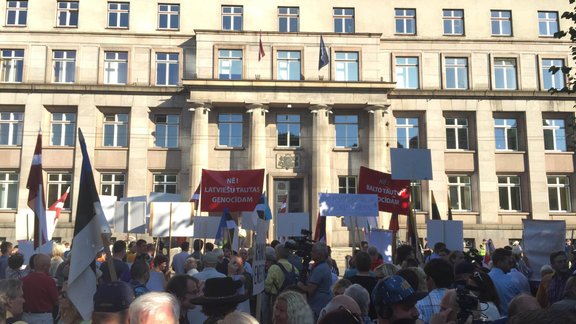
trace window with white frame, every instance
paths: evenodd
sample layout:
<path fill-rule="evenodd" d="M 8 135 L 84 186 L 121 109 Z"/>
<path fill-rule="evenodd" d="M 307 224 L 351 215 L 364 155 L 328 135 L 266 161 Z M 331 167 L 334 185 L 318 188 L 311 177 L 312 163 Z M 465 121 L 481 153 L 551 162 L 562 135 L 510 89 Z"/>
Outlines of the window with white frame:
<path fill-rule="evenodd" d="M 397 139 L 397 148 L 408 148 L 406 149 L 415 148 L 419 148 L 419 122 L 418 118 L 412 117 L 396 117 Z"/>
<path fill-rule="evenodd" d="M 128 52 L 120 52 L 106 51 L 104 54 L 104 80 L 105 84 L 127 84 L 128 64 Z"/>
<path fill-rule="evenodd" d="M 48 173 L 47 194 L 47 198 L 46 205 L 49 206 L 55 202 L 71 187 L 72 181 L 72 173 Z M 69 197 L 64 203 L 64 209 L 70 209 L 71 203 L 71 198 Z"/>
<path fill-rule="evenodd" d="M 554 66 L 561 69 L 564 65 L 564 59 L 542 59 L 542 66 L 541 71 L 543 86 L 543 90 L 547 90 L 552 88 L 556 89 L 560 89 L 564 88 L 565 84 L 565 76 L 560 69 L 554 73 L 550 72 L 550 68 Z"/>
<path fill-rule="evenodd" d="M 555 151 L 566 152 L 567 148 L 566 141 L 566 137 L 565 120 L 561 119 L 543 119 L 543 123 L 544 141 L 546 151 Z"/>
<path fill-rule="evenodd" d="M 243 31 L 243 6 L 222 6 L 222 30 L 229 31 Z"/>
<path fill-rule="evenodd" d="M 335 52 L 335 81 L 359 81 L 359 57 L 358 52 Z"/>
<path fill-rule="evenodd" d="M 299 32 L 299 7 L 278 7 L 278 16 L 279 32 Z"/>
<path fill-rule="evenodd" d="M 58 83 L 75 83 L 75 71 L 76 55 L 76 51 L 55 50 L 53 53 L 53 82 Z"/>
<path fill-rule="evenodd" d="M 180 80 L 179 77 L 179 53 L 156 53 L 156 85 L 165 86 L 177 86 Z"/>
<path fill-rule="evenodd" d="M 492 36 L 512 36 L 512 16 L 511 11 L 507 10 L 491 10 L 491 22 Z"/>
<path fill-rule="evenodd" d="M 499 90 L 517 90 L 517 73 L 516 58 L 494 58 L 494 89 Z"/>
<path fill-rule="evenodd" d="M 420 180 L 415 180 L 417 181 L 412 181 L 410 184 L 410 197 L 412 205 L 413 210 L 422 210 L 422 184 Z"/>
<path fill-rule="evenodd" d="M 218 71 L 219 79 L 236 80 L 242 79 L 242 61 L 243 59 L 242 50 L 237 50 L 219 49 L 218 52 L 218 60 L 219 58 Z"/>
<path fill-rule="evenodd" d="M 498 176 L 498 182 L 499 198 L 500 210 L 509 211 L 519 211 L 522 209 L 521 204 L 521 195 L 520 176 Z"/>
<path fill-rule="evenodd" d="M 458 211 L 472 211 L 472 199 L 471 180 L 470 176 L 458 175 L 452 175 L 448 177 L 448 186 L 450 201 L 451 208 Z"/>
<path fill-rule="evenodd" d="M 76 113 L 51 113 L 51 136 L 50 145 L 55 146 L 75 146 Z"/>
<path fill-rule="evenodd" d="M 517 120 L 513 118 L 495 118 L 495 136 L 496 150 L 504 151 L 509 150 L 518 150 L 518 135 Z"/>
<path fill-rule="evenodd" d="M 155 146 L 165 148 L 177 148 L 179 144 L 178 145 L 179 131 L 179 115 L 173 115 L 159 114 L 155 116 Z"/>
<path fill-rule="evenodd" d="M 570 212 L 571 210 L 570 188 L 569 179 L 567 176 L 547 176 L 548 191 L 549 203 L 549 210 L 553 212 Z"/>
<path fill-rule="evenodd" d="M 338 186 L 339 190 L 338 193 L 345 194 L 356 194 L 357 190 L 357 177 L 355 176 L 338 176 Z"/>
<path fill-rule="evenodd" d="M 1 75 L 0 82 L 14 83 L 18 83 L 22 82 L 23 78 L 24 56 L 24 50 L 16 49 L 3 49 L 0 51 Z"/>
<path fill-rule="evenodd" d="M 395 61 L 396 79 L 396 84 L 397 88 L 402 89 L 419 89 L 419 68 L 418 57 L 396 57 Z"/>
<path fill-rule="evenodd" d="M 104 113 L 103 138 L 103 146 L 108 147 L 128 147 L 128 124 L 129 118 L 128 114 L 122 113 Z"/>
<path fill-rule="evenodd" d="M 23 113 L 19 112 L 0 112 L 0 145 L 9 146 L 19 146 L 22 144 L 23 124 Z"/>
<path fill-rule="evenodd" d="M 16 209 L 18 204 L 18 194 L 19 178 L 19 174 L 15 172 L 0 171 L 0 209 Z"/>
<path fill-rule="evenodd" d="M 173 194 L 177 193 L 178 185 L 177 179 L 177 175 L 173 174 L 154 174 L 153 181 L 153 192 L 162 193 L 173 193 Z"/>
<path fill-rule="evenodd" d="M 464 35 L 464 11 L 460 9 L 443 9 L 443 19 L 444 35 Z"/>
<path fill-rule="evenodd" d="M 395 9 L 395 34 L 405 34 L 412 35 L 416 34 L 416 9 Z"/>
<path fill-rule="evenodd" d="M 467 150 L 469 149 L 468 140 L 468 131 L 469 127 L 467 118 L 457 118 L 449 117 L 445 118 L 446 126 L 446 141 L 447 149 Z"/>
<path fill-rule="evenodd" d="M 445 57 L 445 77 L 446 89 L 456 89 L 461 90 L 468 89 L 468 59 L 461 57 Z"/>
<path fill-rule="evenodd" d="M 559 28 L 558 17 L 558 12 L 540 11 L 538 13 L 539 36 L 549 37 L 553 37 L 556 32 L 558 32 Z"/>
<path fill-rule="evenodd" d="M 28 1 L 7 1 L 6 14 L 6 26 L 27 26 Z"/>
<path fill-rule="evenodd" d="M 243 115 L 234 113 L 221 113 L 218 117 L 219 140 L 218 145 L 222 147 L 242 147 L 243 143 Z"/>
<path fill-rule="evenodd" d="M 118 200 L 124 196 L 125 186 L 125 174 L 121 173 L 101 173 L 101 194 L 109 196 L 116 196 Z"/>
<path fill-rule="evenodd" d="M 345 148 L 355 148 L 359 147 L 358 131 L 359 131 L 358 119 L 358 115 L 335 115 L 334 119 L 335 126 L 336 136 L 336 147 Z"/>
<path fill-rule="evenodd" d="M 129 28 L 129 15 L 130 3 L 126 2 L 108 2 L 108 28 Z"/>
<path fill-rule="evenodd" d="M 277 121 L 276 125 L 277 129 L 277 147 L 300 147 L 300 131 L 301 127 L 300 120 L 300 115 L 296 114 L 277 114 Z"/>
<path fill-rule="evenodd" d="M 166 29 L 175 30 L 179 29 L 180 4 L 158 4 L 158 16 L 159 14 L 158 23 L 158 29 Z"/>
<path fill-rule="evenodd" d="M 355 25 L 354 8 L 333 8 L 334 28 L 334 32 L 341 33 L 355 33 Z"/>
<path fill-rule="evenodd" d="M 78 27 L 79 2 L 78 1 L 57 1 L 57 27 Z"/>
<path fill-rule="evenodd" d="M 278 50 L 277 53 L 277 80 L 301 80 L 301 51 L 282 51 Z"/>

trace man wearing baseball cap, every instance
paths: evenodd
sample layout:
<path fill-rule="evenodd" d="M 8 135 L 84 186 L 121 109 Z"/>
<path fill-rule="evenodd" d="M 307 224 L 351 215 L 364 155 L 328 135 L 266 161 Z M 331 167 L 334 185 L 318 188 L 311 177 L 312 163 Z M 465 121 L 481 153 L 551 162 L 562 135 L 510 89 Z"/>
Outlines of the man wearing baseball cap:
<path fill-rule="evenodd" d="M 372 292 L 372 299 L 374 303 L 378 317 L 378 324 L 409 324 L 416 323 L 419 313 L 415 306 L 417 301 L 427 296 L 426 292 L 415 292 L 408 282 L 398 275 L 394 275 L 387 278 L 380 280 L 374 288 Z"/>

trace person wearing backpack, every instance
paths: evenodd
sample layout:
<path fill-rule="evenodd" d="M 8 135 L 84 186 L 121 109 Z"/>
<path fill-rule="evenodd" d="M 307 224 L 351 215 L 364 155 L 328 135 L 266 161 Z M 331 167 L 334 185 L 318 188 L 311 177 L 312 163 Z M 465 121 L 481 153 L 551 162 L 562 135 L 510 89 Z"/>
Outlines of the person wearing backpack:
<path fill-rule="evenodd" d="M 287 260 L 291 252 L 282 244 L 278 244 L 275 248 L 277 258 L 277 262 L 270 266 L 265 282 L 265 291 L 270 297 L 271 305 L 273 305 L 277 296 L 288 287 L 296 285 L 299 277 L 299 271 Z"/>

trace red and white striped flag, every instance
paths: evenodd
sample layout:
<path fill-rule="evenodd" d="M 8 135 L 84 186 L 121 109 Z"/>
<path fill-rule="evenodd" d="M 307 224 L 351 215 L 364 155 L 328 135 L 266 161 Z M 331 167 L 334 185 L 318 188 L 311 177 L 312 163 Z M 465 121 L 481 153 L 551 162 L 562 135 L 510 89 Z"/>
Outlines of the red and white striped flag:
<path fill-rule="evenodd" d="M 200 182 L 197 187 L 195 191 L 192 195 L 189 201 L 189 202 L 193 202 L 197 205 L 200 199 L 201 182 Z"/>
<path fill-rule="evenodd" d="M 46 206 L 44 192 L 42 168 L 42 135 L 39 133 L 38 135 L 33 157 L 30 171 L 26 187 L 29 191 L 28 200 L 28 206 L 35 212 L 34 225 L 34 248 L 36 249 L 47 242 Z"/>
<path fill-rule="evenodd" d="M 259 36 L 259 46 L 258 61 L 260 61 L 262 57 L 266 56 L 265 55 L 265 54 L 261 38 L 261 33 Z"/>
<path fill-rule="evenodd" d="M 286 213 L 287 211 L 287 202 L 288 196 L 286 195 L 283 200 L 278 213 Z"/>
<path fill-rule="evenodd" d="M 68 187 L 65 193 L 47 209 L 54 212 L 55 210 L 54 227 L 57 223 L 60 215 L 60 213 L 64 206 L 64 204 L 68 196 L 70 189 L 70 187 Z"/>

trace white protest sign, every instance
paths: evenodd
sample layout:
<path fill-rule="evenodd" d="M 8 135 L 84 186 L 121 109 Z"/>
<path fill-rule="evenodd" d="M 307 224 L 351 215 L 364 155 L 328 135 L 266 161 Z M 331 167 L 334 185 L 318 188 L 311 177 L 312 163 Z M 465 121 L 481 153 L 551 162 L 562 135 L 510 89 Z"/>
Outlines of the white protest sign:
<path fill-rule="evenodd" d="M 134 233 L 145 234 L 147 229 L 146 214 L 146 201 L 121 201 L 115 203 L 114 226 L 114 231 L 118 233 Z"/>
<path fill-rule="evenodd" d="M 218 231 L 220 222 L 220 217 L 199 216 L 194 218 L 194 229 L 193 236 L 196 238 L 207 238 L 214 239 Z"/>
<path fill-rule="evenodd" d="M 336 194 L 320 193 L 319 196 L 320 216 L 360 216 L 364 217 L 373 216 L 378 216 L 378 196 L 374 194 Z"/>
<path fill-rule="evenodd" d="M 112 227 L 114 226 L 115 206 L 116 200 L 117 202 L 117 197 L 113 196 L 99 195 L 100 202 L 106 219 L 107 220 L 109 225 Z"/>
<path fill-rule="evenodd" d="M 265 257 L 266 237 L 268 230 L 269 221 L 265 221 L 261 219 L 258 219 L 257 229 L 253 247 L 254 251 L 253 266 L 253 294 L 256 295 L 260 293 L 264 290 L 264 281 L 266 276 L 265 267 L 266 258 Z"/>
<path fill-rule="evenodd" d="M 304 229 L 308 231 L 310 230 L 310 218 L 308 213 L 281 213 L 277 215 L 276 238 L 292 236 L 298 236 L 302 235 L 300 230 Z"/>
<path fill-rule="evenodd" d="M 392 253 L 393 231 L 378 229 L 374 229 L 369 232 L 368 241 L 370 246 L 376 247 L 378 251 L 383 257 L 385 263 L 392 263 Z"/>
<path fill-rule="evenodd" d="M 166 237 L 170 236 L 170 230 L 172 236 L 176 236 L 187 237 L 192 235 L 193 231 L 193 208 L 192 203 L 186 202 L 153 202 L 151 205 L 151 210 L 150 225 L 151 229 L 150 236 Z"/>
<path fill-rule="evenodd" d="M 52 240 L 53 234 L 55 230 L 56 225 L 55 223 L 56 211 L 48 210 L 46 210 L 46 224 L 47 230 L 48 240 Z"/>
<path fill-rule="evenodd" d="M 51 240 L 46 243 L 36 250 L 34 248 L 34 242 L 31 240 L 18 240 L 18 252 L 24 256 L 24 264 L 28 265 L 30 257 L 35 254 L 40 253 L 51 255 L 53 247 L 53 241 Z"/>
<path fill-rule="evenodd" d="M 243 229 L 247 230 L 251 230 L 255 231 L 256 230 L 258 215 L 257 217 L 257 213 L 252 211 L 253 212 L 241 212 L 241 225 Z"/>
<path fill-rule="evenodd" d="M 359 219 L 355 218 L 352 217 L 354 216 L 345 216 L 344 218 L 344 222 L 345 226 L 349 229 L 355 228 L 364 229 L 377 229 L 378 227 L 378 217 L 376 216 L 364 217 Z"/>
<path fill-rule="evenodd" d="M 34 228 L 34 213 L 30 208 L 19 209 L 15 217 L 15 240 L 29 240 L 33 236 Z"/>
<path fill-rule="evenodd" d="M 431 150 L 427 149 L 415 149 L 391 148 L 390 151 L 392 178 L 394 180 L 432 180 Z"/>
<path fill-rule="evenodd" d="M 530 280 L 541 280 L 539 269 L 544 265 L 549 263 L 549 257 L 552 252 L 560 251 L 564 251 L 566 232 L 566 225 L 565 221 L 544 220 L 531 220 L 523 219 L 523 231 L 522 242 L 524 255 L 529 258 L 530 266 L 535 270 Z"/>
<path fill-rule="evenodd" d="M 449 250 L 463 250 L 463 221 L 435 220 L 428 220 L 426 224 L 427 224 L 427 238 L 429 246 L 434 246 L 435 243 L 440 242 L 444 242 Z"/>

